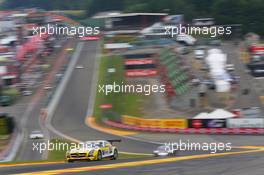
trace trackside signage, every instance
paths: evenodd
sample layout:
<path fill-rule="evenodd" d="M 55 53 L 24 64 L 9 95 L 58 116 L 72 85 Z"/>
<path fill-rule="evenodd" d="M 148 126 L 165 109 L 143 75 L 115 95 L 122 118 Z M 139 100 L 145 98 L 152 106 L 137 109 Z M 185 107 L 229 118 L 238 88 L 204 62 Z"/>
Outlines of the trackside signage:
<path fill-rule="evenodd" d="M 157 74 L 157 70 L 153 69 L 135 69 L 131 70 L 126 70 L 126 76 L 129 77 L 137 77 L 152 76 L 156 76 Z"/>
<path fill-rule="evenodd" d="M 244 119 L 240 118 L 242 119 L 228 119 L 227 122 L 227 127 L 230 128 L 264 128 L 264 119 L 256 118 L 242 118 Z"/>
<path fill-rule="evenodd" d="M 151 59 L 127 59 L 129 60 L 125 60 L 125 65 L 141 65 L 150 64 L 154 64 L 154 61 Z"/>
<path fill-rule="evenodd" d="M 254 107 L 250 108 L 243 108 L 241 111 L 241 116 L 245 117 L 246 118 L 261 118 L 260 115 L 261 117 L 261 112 L 259 108 L 257 107 Z"/>
<path fill-rule="evenodd" d="M 190 119 L 189 118 L 188 123 L 189 128 L 226 128 L 226 119 Z"/>
<path fill-rule="evenodd" d="M 122 123 L 124 124 L 137 126 L 141 127 L 154 128 L 174 128 L 183 129 L 187 128 L 187 124 L 188 124 L 186 119 L 147 119 L 136 117 L 124 115 L 122 117 Z"/>

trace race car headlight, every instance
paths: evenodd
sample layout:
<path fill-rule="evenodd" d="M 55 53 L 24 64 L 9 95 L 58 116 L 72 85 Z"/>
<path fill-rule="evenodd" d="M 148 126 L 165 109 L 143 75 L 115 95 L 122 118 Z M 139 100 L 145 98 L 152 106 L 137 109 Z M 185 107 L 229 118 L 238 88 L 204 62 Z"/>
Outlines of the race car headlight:
<path fill-rule="evenodd" d="M 92 150 L 89 152 L 89 156 L 93 156 L 94 152 L 94 150 Z"/>
<path fill-rule="evenodd" d="M 66 155 L 68 158 L 70 155 L 70 154 L 67 150 Z"/>

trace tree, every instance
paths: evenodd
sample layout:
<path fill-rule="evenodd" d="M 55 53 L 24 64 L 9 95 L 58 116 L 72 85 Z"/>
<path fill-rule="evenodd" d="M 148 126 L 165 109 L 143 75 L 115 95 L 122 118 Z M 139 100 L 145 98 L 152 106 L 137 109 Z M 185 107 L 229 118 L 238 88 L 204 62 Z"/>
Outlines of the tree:
<path fill-rule="evenodd" d="M 217 0 L 213 5 L 211 10 L 212 12 L 212 16 L 215 17 L 216 21 L 221 24 L 242 24 L 242 30 L 244 33 L 249 31 L 254 32 L 258 32 L 256 33 L 262 34 L 264 33 L 262 29 L 263 29 L 264 25 L 263 17 L 264 13 L 264 6 L 262 0 Z"/>
<path fill-rule="evenodd" d="M 124 0 L 106 0 L 108 1 L 104 0 L 92 0 L 87 9 L 87 15 L 90 16 L 95 14 L 99 12 L 106 11 L 122 10 L 123 8 Z"/>

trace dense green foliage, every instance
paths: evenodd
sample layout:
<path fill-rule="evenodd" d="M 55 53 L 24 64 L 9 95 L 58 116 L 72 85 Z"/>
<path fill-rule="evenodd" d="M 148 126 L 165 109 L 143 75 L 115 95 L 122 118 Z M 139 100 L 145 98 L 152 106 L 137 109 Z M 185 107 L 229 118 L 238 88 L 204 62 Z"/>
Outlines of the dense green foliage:
<path fill-rule="evenodd" d="M 192 18 L 203 17 L 214 17 L 218 23 L 223 24 L 228 24 L 232 23 L 239 24 L 243 24 L 243 31 L 254 31 L 258 33 L 263 33 L 262 29 L 264 28 L 264 4 L 263 0 L 73 0 L 50 0 L 48 4 L 46 0 L 6 0 L 2 6 L 6 8 L 31 7 L 38 7 L 44 9 L 50 10 L 59 9 L 79 9 L 86 10 L 88 17 L 96 13 L 101 11 L 114 10 L 121 10 L 127 12 L 166 12 L 172 14 L 185 14 L 185 19 L 190 21 Z"/>
<path fill-rule="evenodd" d="M 2 4 L 3 8 L 9 9 L 18 8 L 29 8 L 36 7 L 41 9 L 50 10 L 67 10 L 72 9 L 70 10 L 77 9 L 86 9 L 86 8 L 89 4 L 91 0 L 4 0 L 6 1 Z"/>
<path fill-rule="evenodd" d="M 14 123 L 15 125 L 13 118 L 9 116 L 3 115 L 1 113 L 0 120 L 0 136 L 5 135 L 11 134 L 13 132 L 14 128 Z"/>

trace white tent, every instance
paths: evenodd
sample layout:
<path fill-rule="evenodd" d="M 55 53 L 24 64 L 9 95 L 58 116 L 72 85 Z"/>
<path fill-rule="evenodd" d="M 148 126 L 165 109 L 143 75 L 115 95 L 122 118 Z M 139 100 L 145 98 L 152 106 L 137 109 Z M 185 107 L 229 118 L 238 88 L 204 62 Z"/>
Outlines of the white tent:
<path fill-rule="evenodd" d="M 228 73 L 224 73 L 222 74 L 213 76 L 212 78 L 216 81 L 219 80 L 224 80 L 229 82 L 232 81 L 232 80 L 229 74 Z"/>
<path fill-rule="evenodd" d="M 216 109 L 216 110 L 210 113 L 203 112 L 199 114 L 192 118 L 195 119 L 221 119 L 232 118 L 236 116 L 236 115 L 230 112 L 223 109 Z"/>
<path fill-rule="evenodd" d="M 230 90 L 230 77 L 227 71 L 226 70 L 227 55 L 223 53 L 220 49 L 210 49 L 208 52 L 209 55 L 207 56 L 205 60 L 208 65 L 210 69 L 209 74 L 214 81 L 215 83 L 217 93 L 218 92 L 229 92 Z"/>
<path fill-rule="evenodd" d="M 211 54 L 219 54 L 223 52 L 219 49 L 214 48 L 209 50 L 208 51 L 209 56 Z"/>
<path fill-rule="evenodd" d="M 212 53 L 208 55 L 205 60 L 206 60 L 206 62 L 209 66 L 217 64 L 224 65 L 226 64 L 227 57 L 226 54 L 220 53 Z"/>
<path fill-rule="evenodd" d="M 197 119 L 208 119 L 209 113 L 205 112 L 201 112 L 203 113 L 200 113 L 194 117 L 192 118 Z"/>
<path fill-rule="evenodd" d="M 210 70 L 210 74 L 212 78 L 224 75 L 225 73 L 226 75 L 226 71 L 223 69 L 219 68 L 215 68 Z"/>
<path fill-rule="evenodd" d="M 216 109 L 216 110 L 210 113 L 209 113 L 208 117 L 212 119 L 221 119 L 232 118 L 236 116 L 236 115 L 230 112 L 223 109 Z"/>

